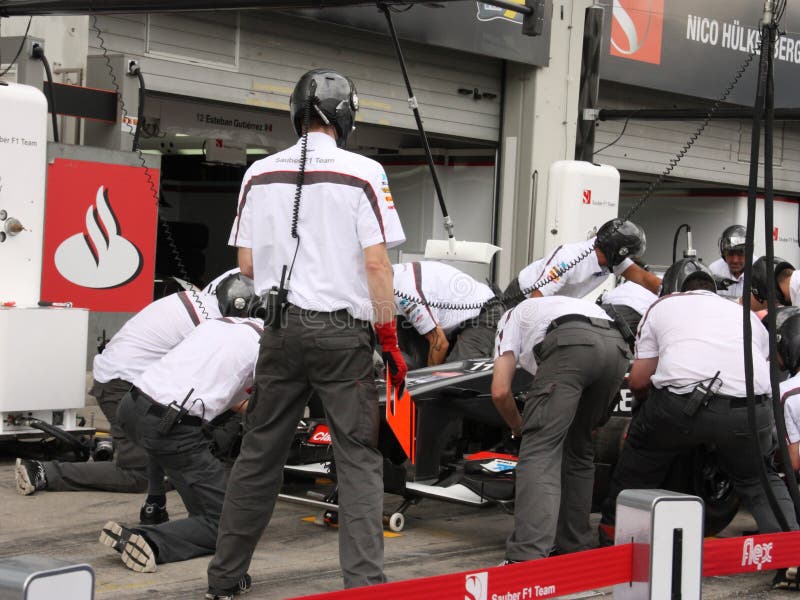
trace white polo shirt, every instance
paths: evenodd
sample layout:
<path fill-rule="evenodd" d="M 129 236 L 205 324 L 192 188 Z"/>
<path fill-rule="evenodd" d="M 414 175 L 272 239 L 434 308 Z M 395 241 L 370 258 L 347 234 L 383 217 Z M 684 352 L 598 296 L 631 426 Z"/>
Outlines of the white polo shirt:
<path fill-rule="evenodd" d="M 743 278 L 744 272 L 740 273 L 738 277 L 732 274 L 727 263 L 724 258 L 720 257 L 708 265 L 709 270 L 716 276 L 732 280 L 738 283 L 730 285 L 727 290 L 718 290 L 717 295 L 734 298 L 741 298 L 743 291 Z"/>
<path fill-rule="evenodd" d="M 712 378 L 718 371 L 721 382 L 720 393 L 739 398 L 746 396 L 743 364 L 742 307 L 708 291 L 693 291 L 664 296 L 652 305 L 640 322 L 635 351 L 636 359 L 658 358 L 658 366 L 651 379 L 653 386 L 660 389 L 668 388 L 677 393 L 689 393 L 697 383 Z M 768 333 L 755 314 L 751 313 L 754 384 L 754 394 L 770 394 Z"/>
<path fill-rule="evenodd" d="M 791 305 L 796 306 L 800 306 L 800 271 L 795 270 L 790 277 L 789 283 L 790 291 L 790 297 Z"/>
<path fill-rule="evenodd" d="M 448 334 L 457 329 L 460 324 L 479 315 L 482 305 L 494 296 L 491 288 L 454 267 L 435 261 L 421 261 L 393 265 L 394 277 L 394 289 L 408 297 L 419 299 L 432 303 L 447 303 L 457 305 L 472 305 L 476 308 L 453 310 L 436 308 L 412 301 L 407 298 L 394 297 L 397 313 L 406 317 L 418 333 L 425 334 L 434 329 L 437 324 Z"/>
<path fill-rule="evenodd" d="M 789 443 L 795 443 L 800 442 L 800 393 L 788 395 L 791 392 L 796 391 L 800 392 L 800 373 L 780 383 L 780 393 L 784 408 L 784 413 L 787 436 Z"/>
<path fill-rule="evenodd" d="M 197 326 L 185 339 L 157 362 L 151 365 L 133 381 L 134 385 L 161 404 L 168 405 L 174 401 L 180 405 L 193 388 L 186 405 L 191 407 L 188 413 L 209 421 L 244 399 L 246 395 L 245 389 L 251 385 L 264 323 L 256 319 L 224 317 L 206 321 Z"/>
<path fill-rule="evenodd" d="M 547 256 L 530 264 L 519 273 L 520 288 L 524 291 L 541 280 L 545 280 L 551 275 L 556 277 L 552 281 L 537 289 L 544 296 L 560 295 L 580 298 L 591 292 L 604 282 L 612 270 L 604 266 L 600 266 L 596 254 L 593 249 L 597 237 L 585 241 L 565 244 L 550 252 Z M 635 263 L 630 259 L 625 259 L 613 269 L 613 273 L 619 275 Z M 560 269 L 565 269 L 580 257 L 587 255 L 561 276 L 556 275 Z"/>
<path fill-rule="evenodd" d="M 310 132 L 308 136 L 307 160 L 297 230 L 300 240 L 288 293 L 288 301 L 302 308 L 328 312 L 346 308 L 356 319 L 373 320 L 373 310 L 366 279 L 363 249 L 382 243 L 389 249 L 406 240 L 393 201 L 386 174 L 380 164 L 368 158 L 338 148 L 333 138 L 322 132 Z M 260 294 L 279 284 L 283 266 L 290 267 L 298 241 L 291 237 L 292 217 L 301 147 L 299 141 L 293 147 L 255 162 L 248 170 L 243 180 L 237 214 L 228 244 L 252 249 L 255 288 Z"/>
<path fill-rule="evenodd" d="M 626 281 L 603 295 L 602 300 L 602 304 L 608 304 L 626 306 L 643 315 L 647 310 L 659 297 L 642 286 L 631 281 Z"/>
<path fill-rule="evenodd" d="M 187 336 L 198 324 L 207 319 L 222 317 L 216 297 L 199 292 L 184 291 L 169 295 L 152 303 L 131 318 L 108 343 L 102 353 L 95 356 L 93 363 L 93 376 L 96 381 L 104 383 L 116 378 L 131 382 L 147 367 L 158 360 Z"/>
<path fill-rule="evenodd" d="M 518 364 L 534 376 L 538 366 L 532 349 L 545 338 L 547 330 L 553 320 L 568 314 L 577 314 L 610 321 L 609 316 L 596 304 L 582 299 L 559 296 L 527 299 L 503 315 L 498 324 L 498 329 L 495 341 L 495 359 L 508 351 L 513 352 Z"/>

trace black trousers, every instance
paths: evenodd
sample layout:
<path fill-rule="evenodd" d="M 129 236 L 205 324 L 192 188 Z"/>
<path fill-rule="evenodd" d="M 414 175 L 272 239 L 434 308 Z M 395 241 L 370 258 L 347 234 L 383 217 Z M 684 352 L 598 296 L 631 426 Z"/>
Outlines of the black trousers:
<path fill-rule="evenodd" d="M 771 488 L 791 529 L 796 530 L 798 526 L 788 489 L 771 466 L 771 455 L 774 449 L 772 408 L 768 401 L 756 405 L 756 422 L 760 445 L 765 454 L 760 456 L 754 453 L 753 437 L 748 422 L 746 406 L 732 406 L 727 398 L 714 398 L 691 417 L 684 412 L 686 398 L 665 390 L 651 389 L 650 394 L 632 421 L 629 433 L 613 475 L 608 498 L 603 505 L 603 523 L 614 523 L 617 494 L 624 489 L 649 489 L 662 487 L 666 475 L 671 465 L 680 454 L 704 444 L 713 444 L 723 469 L 731 478 L 737 492 L 755 519 L 761 533 L 782 531 L 770 507 L 759 480 L 760 463 L 765 462 Z"/>

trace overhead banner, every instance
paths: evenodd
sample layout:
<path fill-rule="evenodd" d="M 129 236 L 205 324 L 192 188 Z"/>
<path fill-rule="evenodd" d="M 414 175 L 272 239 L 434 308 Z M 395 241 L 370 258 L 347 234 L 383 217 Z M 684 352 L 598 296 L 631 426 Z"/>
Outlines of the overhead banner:
<path fill-rule="evenodd" d="M 698 2 L 694 0 L 614 0 L 613 6 L 606 7 L 600 73 L 601 79 L 709 99 L 718 99 L 747 59 L 748 54 L 758 49 L 760 40 L 760 24 L 764 2 L 750 0 L 727 0 L 723 2 Z M 797 6 L 789 2 L 780 29 L 787 32 L 777 42 L 774 62 L 776 107 L 796 107 L 800 102 L 800 12 Z M 743 105 L 753 105 L 759 57 L 757 53 L 741 79 L 728 97 L 728 101 Z"/>
<path fill-rule="evenodd" d="M 158 190 L 159 170 L 140 167 L 56 158 L 48 168 L 41 294 L 42 300 L 52 302 L 71 302 L 74 306 L 103 312 L 137 312 L 152 301 L 154 274 L 157 219 L 157 202 L 152 189 Z"/>
<path fill-rule="evenodd" d="M 402 39 L 545 67 L 549 64 L 550 26 L 553 10 L 552 0 L 546 0 L 543 34 L 535 37 L 522 35 L 522 14 L 509 9 L 500 8 L 483 2 L 469 1 L 416 4 L 392 13 L 392 20 L 398 35 Z M 389 35 L 385 16 L 374 4 L 344 8 L 326 8 L 322 10 L 305 10 L 296 12 L 318 20 L 334 22 L 373 32 Z M 525 5 L 525 0 L 509 0 L 515 4 Z"/>

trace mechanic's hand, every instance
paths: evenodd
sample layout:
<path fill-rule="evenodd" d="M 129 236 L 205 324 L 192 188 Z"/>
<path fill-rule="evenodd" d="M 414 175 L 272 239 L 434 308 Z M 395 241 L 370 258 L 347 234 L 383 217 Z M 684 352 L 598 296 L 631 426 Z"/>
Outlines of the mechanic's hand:
<path fill-rule="evenodd" d="M 396 325 L 395 320 L 391 320 L 384 323 L 374 325 L 377 337 L 382 349 L 382 357 L 386 365 L 387 371 L 387 378 L 390 379 L 393 386 L 398 389 L 398 393 L 402 395 L 405 385 L 405 377 L 408 369 L 400 351 L 398 344 Z"/>

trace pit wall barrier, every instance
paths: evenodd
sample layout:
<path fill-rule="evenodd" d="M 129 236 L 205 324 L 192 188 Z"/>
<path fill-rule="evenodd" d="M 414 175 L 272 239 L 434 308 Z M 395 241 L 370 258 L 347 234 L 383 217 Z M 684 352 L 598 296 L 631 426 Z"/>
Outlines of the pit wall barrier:
<path fill-rule="evenodd" d="M 682 599 L 701 597 L 702 577 L 765 571 L 798 566 L 800 562 L 800 532 L 778 533 L 719 539 L 702 540 L 702 509 L 697 520 L 697 504 L 700 498 L 658 490 L 631 490 L 621 493 L 618 503 L 618 517 L 623 504 L 639 511 L 649 504 L 650 526 L 643 531 L 638 523 L 633 526 L 639 530 L 631 542 L 621 543 L 623 534 L 631 538 L 630 526 L 634 521 L 628 513 L 628 521 L 620 530 L 619 519 L 615 546 L 497 567 L 396 582 L 301 597 L 305 600 L 406 600 L 410 598 L 432 598 L 478 600 L 532 600 L 550 598 L 613 586 L 615 598 L 654 600 L 673 597 L 672 590 L 679 587 Z M 664 547 L 670 547 L 670 556 L 664 557 Z"/>

